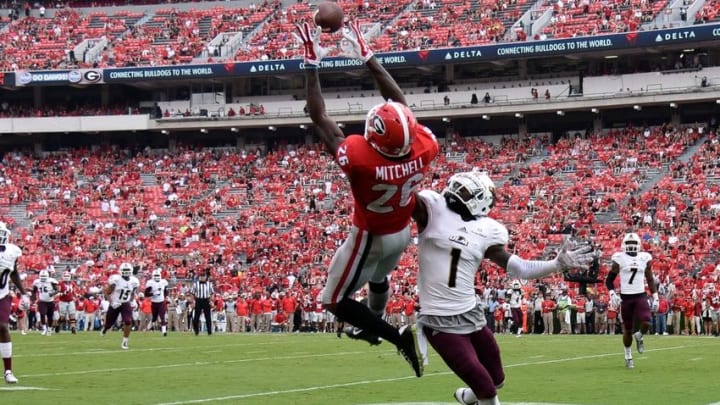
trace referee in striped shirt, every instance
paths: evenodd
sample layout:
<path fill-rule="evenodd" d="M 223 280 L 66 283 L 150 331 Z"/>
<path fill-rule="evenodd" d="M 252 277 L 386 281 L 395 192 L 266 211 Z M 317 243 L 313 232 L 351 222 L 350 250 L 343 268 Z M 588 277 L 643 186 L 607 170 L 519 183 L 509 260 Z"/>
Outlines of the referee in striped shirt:
<path fill-rule="evenodd" d="M 214 295 L 214 289 L 211 282 L 208 279 L 209 270 L 205 270 L 199 274 L 199 279 L 192 285 L 191 293 L 194 297 L 195 305 L 192 325 L 196 337 L 200 331 L 200 316 L 201 312 L 204 313 L 206 326 L 208 335 L 212 335 L 211 310 L 210 298 Z"/>

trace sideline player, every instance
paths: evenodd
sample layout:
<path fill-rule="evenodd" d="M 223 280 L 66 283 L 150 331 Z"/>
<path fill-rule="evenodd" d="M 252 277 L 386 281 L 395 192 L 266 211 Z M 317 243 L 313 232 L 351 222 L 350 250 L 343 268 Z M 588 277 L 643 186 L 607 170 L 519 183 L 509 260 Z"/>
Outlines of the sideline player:
<path fill-rule="evenodd" d="M 659 298 L 651 267 L 652 255 L 647 252 L 640 251 L 641 239 L 637 233 L 628 233 L 623 238 L 621 245 L 622 251 L 614 253 L 612 257 L 612 266 L 605 283 L 611 300 L 617 303 L 618 299 L 614 285 L 616 277 L 620 274 L 620 294 L 621 302 L 620 306 L 623 328 L 623 339 L 625 363 L 627 368 L 634 368 L 631 346 L 634 338 L 636 343 L 638 353 L 644 353 L 644 342 L 643 335 L 649 331 L 651 316 L 651 307 L 648 303 L 643 276 L 652 295 L 652 309 L 657 310 Z M 634 326 L 637 321 L 641 326 L 637 332 L 633 333 Z"/>
<path fill-rule="evenodd" d="M 412 327 L 407 325 L 397 329 L 381 319 L 389 298 L 388 274 L 395 268 L 410 240 L 410 220 L 415 201 L 414 191 L 424 178 L 439 151 L 439 146 L 431 131 L 417 122 L 407 103 L 400 87 L 374 56 L 355 20 L 345 34 L 345 54 L 363 62 L 371 73 L 385 102 L 374 106 L 367 114 L 364 135 L 345 135 L 336 122 L 328 116 L 321 90 L 318 69 L 320 62 L 328 51 L 319 44 L 320 26 L 313 33 L 308 22 L 297 26 L 297 32 L 304 45 L 304 62 L 307 80 L 307 107 L 316 132 L 349 180 L 354 202 L 353 226 L 348 237 L 335 254 L 328 270 L 328 278 L 321 296 L 322 304 L 339 319 L 352 325 L 366 335 L 366 341 L 375 342 L 378 336 L 396 345 L 399 351 L 411 365 L 419 378 L 422 374 L 422 366 L 419 361 Z M 351 296 L 369 282 L 368 306 L 358 303 Z"/>
<path fill-rule="evenodd" d="M 120 349 L 129 350 L 129 337 L 133 320 L 132 316 L 133 312 L 131 303 L 135 300 L 139 286 L 139 281 L 133 274 L 133 268 L 131 264 L 123 262 L 120 266 L 120 274 L 113 274 L 109 279 L 104 291 L 106 299 L 111 303 L 108 308 L 104 325 L 100 335 L 104 336 L 109 329 L 113 327 L 118 317 L 121 316 L 123 324 L 123 337 Z"/>
<path fill-rule="evenodd" d="M 7 384 L 14 384 L 18 383 L 18 379 L 14 375 L 12 369 L 12 345 L 9 324 L 12 302 L 12 298 L 10 294 L 10 280 L 15 285 L 21 297 L 22 307 L 29 307 L 29 295 L 24 288 L 17 269 L 17 260 L 22 254 L 21 248 L 9 242 L 10 235 L 10 231 L 4 222 L 0 222 L 0 357 L 2 357 L 4 369 L 4 379 Z"/>
<path fill-rule="evenodd" d="M 167 322 L 166 318 L 167 308 L 168 284 L 167 280 L 163 279 L 160 269 L 155 269 L 152 274 L 152 278 L 146 282 L 146 286 L 144 294 L 146 297 L 150 297 L 151 303 L 152 321 L 148 324 L 147 330 L 150 330 L 156 323 L 159 319 L 163 336 L 167 336 Z"/>
<path fill-rule="evenodd" d="M 442 194 L 429 190 L 420 191 L 413 216 L 418 226 L 418 246 L 419 268 L 418 281 L 419 297 L 422 307 L 418 320 L 424 327 L 425 335 L 432 346 L 454 373 L 470 387 L 460 388 L 455 391 L 455 399 L 462 404 L 492 405 L 499 404 L 496 390 L 504 384 L 505 378 L 499 348 L 485 318 L 484 310 L 475 292 L 475 276 L 483 259 L 488 259 L 506 270 L 509 278 L 532 279 L 575 268 L 588 268 L 592 260 L 591 246 L 587 245 L 570 251 L 568 239 L 564 242 L 555 259 L 547 261 L 525 260 L 505 250 L 510 236 L 506 227 L 487 216 L 495 201 L 495 188 L 490 178 L 479 172 L 463 172 L 451 176 Z"/>
<path fill-rule="evenodd" d="M 56 325 L 56 332 L 59 333 L 67 321 L 69 325 L 72 334 L 76 334 L 76 306 L 75 304 L 77 287 L 72 280 L 72 272 L 66 271 L 63 275 L 58 287 L 59 307 L 59 319 Z"/>
<path fill-rule="evenodd" d="M 38 277 L 33 283 L 33 292 L 32 297 L 38 301 L 37 309 L 40 316 L 41 327 L 42 329 L 41 335 L 51 336 L 54 322 L 55 303 L 54 298 L 59 292 L 59 288 L 58 283 L 55 279 L 50 277 L 48 270 L 41 270 Z"/>

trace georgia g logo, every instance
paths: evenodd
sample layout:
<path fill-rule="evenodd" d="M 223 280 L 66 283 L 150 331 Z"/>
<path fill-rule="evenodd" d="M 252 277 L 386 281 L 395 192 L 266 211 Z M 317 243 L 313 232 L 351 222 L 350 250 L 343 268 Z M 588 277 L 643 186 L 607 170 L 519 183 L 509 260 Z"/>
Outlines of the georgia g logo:
<path fill-rule="evenodd" d="M 385 124 L 383 120 L 380 116 L 376 115 L 373 118 L 373 120 L 372 125 L 375 132 L 379 135 L 384 135 L 386 129 Z"/>

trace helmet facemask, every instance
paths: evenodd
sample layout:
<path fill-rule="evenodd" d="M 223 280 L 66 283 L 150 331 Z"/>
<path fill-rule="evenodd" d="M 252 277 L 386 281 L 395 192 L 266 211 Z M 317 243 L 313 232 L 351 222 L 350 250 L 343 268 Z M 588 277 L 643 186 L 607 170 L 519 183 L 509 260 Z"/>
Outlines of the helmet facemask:
<path fill-rule="evenodd" d="M 482 216 L 486 216 L 494 205 L 494 186 L 491 181 L 486 175 L 476 172 L 465 172 L 456 174 L 451 176 L 446 187 L 442 193 L 448 204 L 449 208 L 461 215 L 466 220 Z"/>

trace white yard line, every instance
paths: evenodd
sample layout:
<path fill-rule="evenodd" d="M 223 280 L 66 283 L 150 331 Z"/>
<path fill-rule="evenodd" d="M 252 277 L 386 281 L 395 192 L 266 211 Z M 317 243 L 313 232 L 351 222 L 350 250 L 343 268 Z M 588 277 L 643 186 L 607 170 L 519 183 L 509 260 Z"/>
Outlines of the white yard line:
<path fill-rule="evenodd" d="M 261 397 L 323 390 L 378 383 L 383 383 L 414 379 L 414 376 L 372 380 L 366 380 L 337 384 L 299 388 L 286 390 L 232 395 L 227 396 L 206 398 L 159 403 L 154 405 L 180 405 L 244 399 L 256 397 Z M 519 367 L 584 360 L 604 357 L 619 356 L 623 354 L 619 352 L 608 353 L 593 355 L 572 357 L 511 364 L 503 366 L 506 368 Z M 688 346 L 676 346 L 666 348 L 646 350 L 646 352 L 682 349 Z M 508 405 L 571 405 L 569 404 L 525 403 L 508 403 Z M 441 372 L 426 375 L 422 378 L 441 376 L 452 374 L 452 372 Z M 429 405 L 432 403 L 428 403 L 424 405 Z M 710 404 L 713 405 L 720 405 L 720 404 Z"/>
<path fill-rule="evenodd" d="M 285 356 L 270 356 L 242 359 L 228 360 L 209 362 L 192 362 L 136 367 L 114 368 L 87 370 L 83 370 L 63 372 L 49 373 L 18 375 L 18 378 L 33 378 L 53 376 L 82 375 L 100 373 L 113 373 L 119 371 L 150 370 L 183 367 L 193 367 L 210 365 L 225 364 L 274 360 L 287 360 L 313 358 L 353 355 L 366 354 L 371 352 L 371 351 L 355 351 L 351 352 L 328 353 L 320 354 L 312 354 Z M 129 352 L 123 351 L 124 354 Z M 373 352 L 378 353 L 374 349 Z M 130 352 L 135 351 L 131 349 Z"/>

